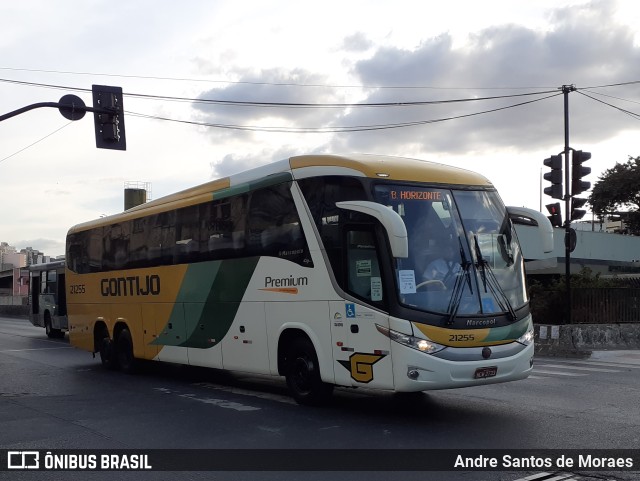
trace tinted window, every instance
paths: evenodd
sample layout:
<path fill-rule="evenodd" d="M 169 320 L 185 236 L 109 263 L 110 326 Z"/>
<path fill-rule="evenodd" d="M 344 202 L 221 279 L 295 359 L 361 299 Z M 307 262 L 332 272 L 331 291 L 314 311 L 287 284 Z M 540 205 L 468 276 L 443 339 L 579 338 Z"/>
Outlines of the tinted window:
<path fill-rule="evenodd" d="M 75 272 L 83 273 L 197 262 L 251 256 L 275 256 L 309 267 L 313 265 L 290 189 L 290 183 L 284 183 L 242 194 L 127 221 L 69 235 L 67 241 L 67 266 Z"/>

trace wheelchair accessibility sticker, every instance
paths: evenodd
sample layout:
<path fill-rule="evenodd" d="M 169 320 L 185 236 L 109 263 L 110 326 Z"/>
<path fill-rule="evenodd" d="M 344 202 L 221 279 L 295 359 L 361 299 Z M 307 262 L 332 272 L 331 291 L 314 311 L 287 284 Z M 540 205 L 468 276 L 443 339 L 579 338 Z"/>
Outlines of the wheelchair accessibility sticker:
<path fill-rule="evenodd" d="M 355 304 L 351 303 L 346 303 L 345 306 L 346 317 L 349 318 L 355 318 L 356 316 Z"/>

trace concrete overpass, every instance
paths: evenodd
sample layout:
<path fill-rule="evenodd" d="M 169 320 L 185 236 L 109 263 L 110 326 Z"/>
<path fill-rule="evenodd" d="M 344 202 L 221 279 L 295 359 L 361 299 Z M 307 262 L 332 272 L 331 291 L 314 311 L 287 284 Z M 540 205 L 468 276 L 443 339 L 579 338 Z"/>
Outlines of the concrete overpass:
<path fill-rule="evenodd" d="M 584 267 L 588 267 L 594 272 L 603 275 L 636 274 L 640 275 L 640 237 L 600 232 L 583 231 L 577 230 L 577 245 L 570 257 L 570 273 L 577 273 Z M 565 232 L 564 228 L 554 228 L 554 247 L 553 252 L 546 254 L 542 252 L 540 247 L 535 241 L 535 227 L 516 225 L 516 230 L 526 259 L 540 259 L 527 262 L 527 274 L 565 274 L 565 247 L 564 242 Z"/>

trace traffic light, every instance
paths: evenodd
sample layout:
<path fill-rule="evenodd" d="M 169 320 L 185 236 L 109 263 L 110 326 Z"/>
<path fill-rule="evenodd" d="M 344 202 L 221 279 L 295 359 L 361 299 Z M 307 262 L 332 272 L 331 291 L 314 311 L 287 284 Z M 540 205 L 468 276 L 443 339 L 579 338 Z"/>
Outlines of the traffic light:
<path fill-rule="evenodd" d="M 545 188 L 544 193 L 552 198 L 561 199 L 563 198 L 563 190 L 562 155 L 554 155 L 544 160 L 544 165 L 550 167 L 551 171 L 543 175 L 544 179 L 551 182 L 551 186 Z"/>
<path fill-rule="evenodd" d="M 580 219 L 586 214 L 586 210 L 579 209 L 584 206 L 588 199 L 580 198 L 571 198 L 571 212 L 570 219 L 571 221 Z"/>
<path fill-rule="evenodd" d="M 582 166 L 583 163 L 591 158 L 591 153 L 578 150 L 574 150 L 572 157 L 572 182 L 571 191 L 572 195 L 577 195 L 588 190 L 591 186 L 590 182 L 580 180 L 591 172 L 591 168 Z"/>
<path fill-rule="evenodd" d="M 120 150 L 126 150 L 126 143 L 124 119 L 123 101 L 122 88 L 109 86 L 92 85 L 93 104 L 93 108 L 97 110 L 94 114 L 94 122 L 96 143 L 96 147 L 100 148 Z"/>
<path fill-rule="evenodd" d="M 551 223 L 554 227 L 562 227 L 562 218 L 560 206 L 560 203 L 555 203 L 546 205 L 547 210 L 551 215 L 547 217 Z"/>

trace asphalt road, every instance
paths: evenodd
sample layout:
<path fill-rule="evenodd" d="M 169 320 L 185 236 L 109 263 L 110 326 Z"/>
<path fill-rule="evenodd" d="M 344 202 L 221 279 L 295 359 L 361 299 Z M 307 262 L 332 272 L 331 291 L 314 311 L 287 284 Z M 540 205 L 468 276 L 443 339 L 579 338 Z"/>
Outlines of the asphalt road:
<path fill-rule="evenodd" d="M 502 449 L 506 453 L 519 449 L 555 449 L 559 455 L 572 449 L 640 449 L 640 352 L 600 352 L 585 360 L 536 357 L 534 374 L 527 380 L 489 386 L 437 392 L 409 397 L 367 390 L 337 389 L 330 404 L 323 407 L 301 407 L 288 397 L 283 379 L 255 376 L 146 362 L 138 375 L 128 375 L 103 369 L 98 358 L 70 347 L 68 339 L 48 340 L 42 328 L 35 328 L 23 319 L 0 318 L 0 449 L 22 450 L 91 449 L 108 451 L 122 449 L 324 449 L 351 450 L 468 449 Z M 0 479 L 110 479 L 333 480 L 348 479 L 389 480 L 542 480 L 565 475 L 564 481 L 595 479 L 640 479 L 640 473 L 627 471 L 591 473 L 574 470 L 559 476 L 551 469 L 528 469 L 506 472 L 388 472 L 382 471 L 352 472 L 334 471 L 329 459 L 326 471 L 296 472 L 233 472 L 73 473 L 0 471 Z"/>

